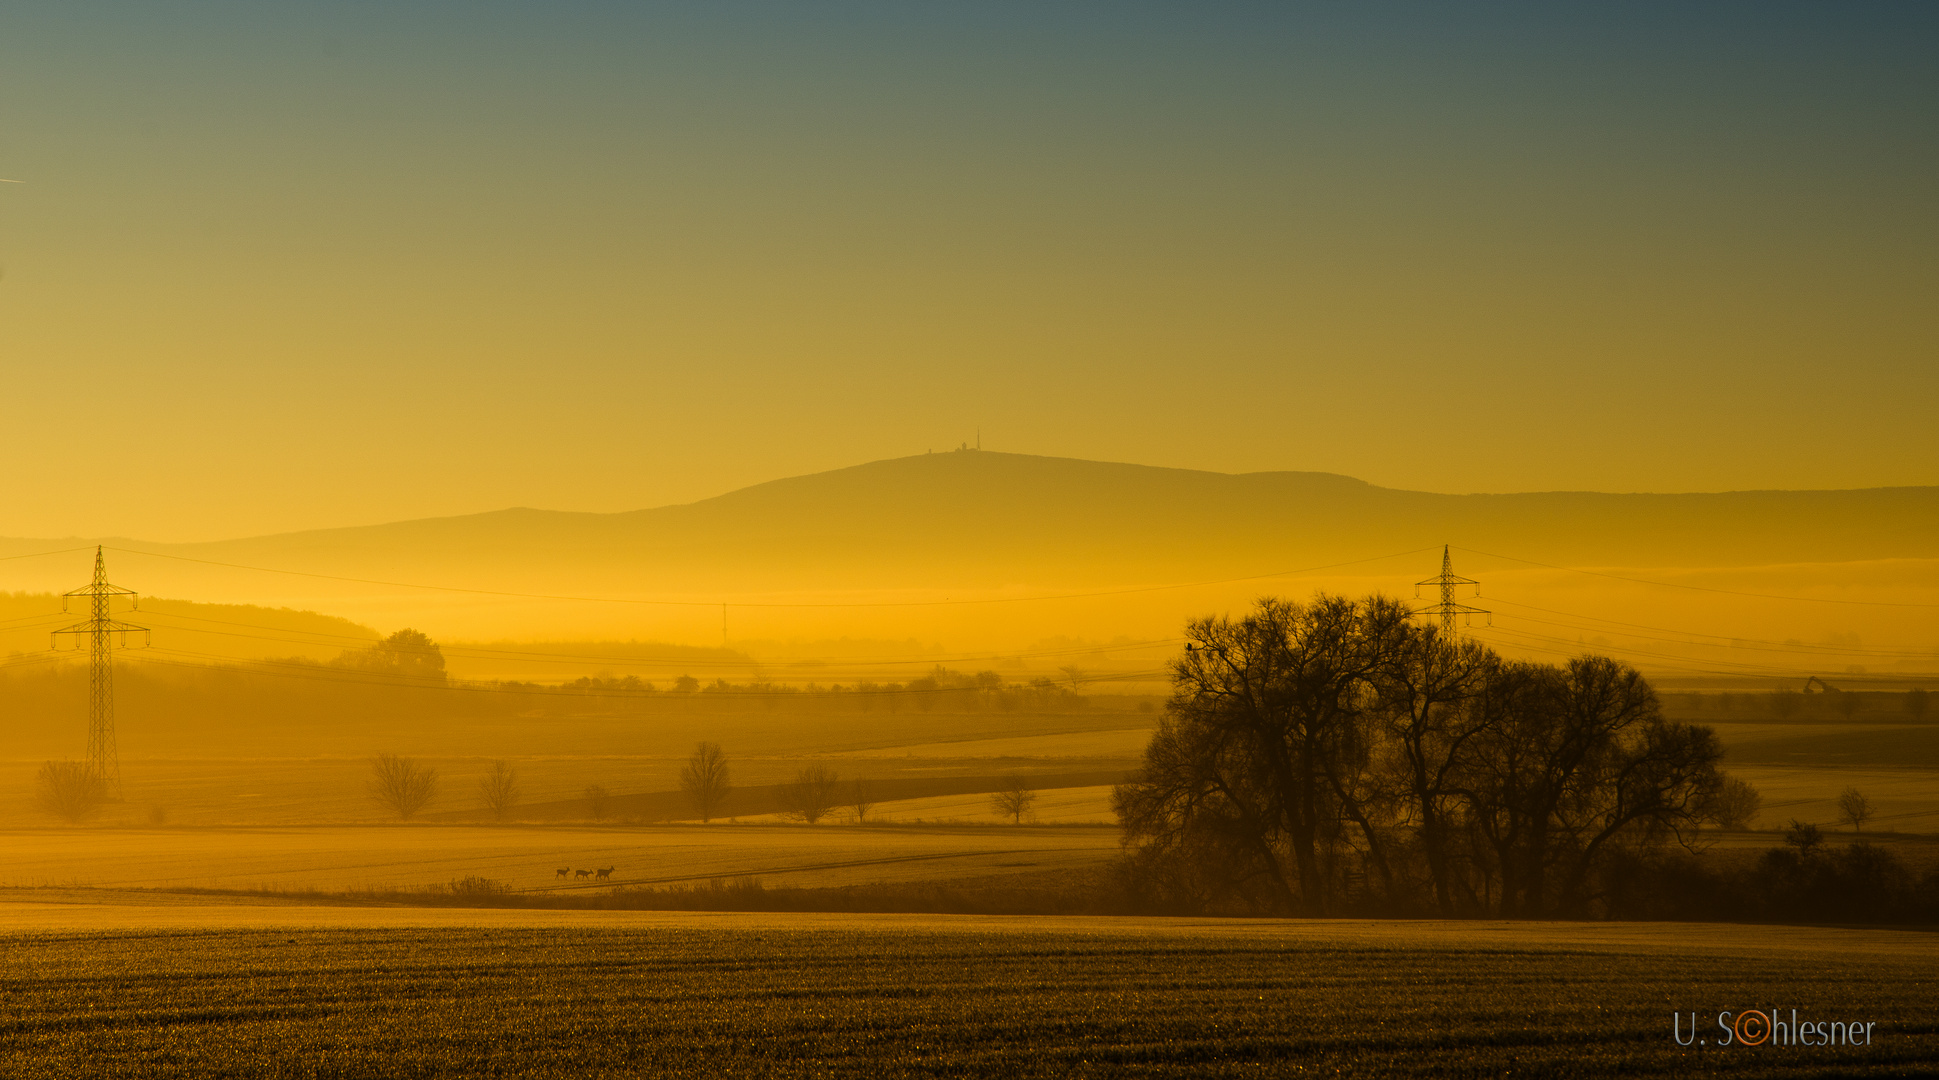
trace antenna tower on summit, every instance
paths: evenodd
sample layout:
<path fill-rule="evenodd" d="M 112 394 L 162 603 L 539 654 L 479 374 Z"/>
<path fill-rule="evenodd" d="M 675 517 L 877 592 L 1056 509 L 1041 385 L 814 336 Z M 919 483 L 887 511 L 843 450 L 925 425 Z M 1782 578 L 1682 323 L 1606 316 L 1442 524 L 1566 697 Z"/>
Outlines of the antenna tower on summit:
<path fill-rule="evenodd" d="M 91 768 L 109 787 L 117 798 L 120 794 L 120 778 L 114 721 L 111 652 L 113 646 L 112 635 L 121 634 L 124 645 L 129 632 L 147 633 L 147 628 L 112 620 L 110 610 L 113 596 L 127 596 L 138 609 L 138 596 L 134 591 L 110 584 L 106 579 L 103 550 L 98 546 L 93 580 L 89 585 L 63 594 L 67 597 L 88 597 L 91 616 L 83 622 L 53 631 L 53 635 L 73 635 L 78 649 L 81 637 L 86 636 L 90 651 L 90 693 L 88 759 Z"/>
<path fill-rule="evenodd" d="M 1414 609 L 1415 614 L 1438 613 L 1443 632 L 1449 634 L 1456 632 L 1456 615 L 1471 616 L 1475 614 L 1489 615 L 1489 610 L 1458 604 L 1455 598 L 1456 586 L 1471 585 L 1475 587 L 1475 597 L 1480 595 L 1478 581 L 1456 575 L 1452 572 L 1450 546 L 1445 545 L 1440 576 L 1417 582 L 1417 599 L 1422 586 L 1439 585 L 1440 595 L 1439 603 Z"/>

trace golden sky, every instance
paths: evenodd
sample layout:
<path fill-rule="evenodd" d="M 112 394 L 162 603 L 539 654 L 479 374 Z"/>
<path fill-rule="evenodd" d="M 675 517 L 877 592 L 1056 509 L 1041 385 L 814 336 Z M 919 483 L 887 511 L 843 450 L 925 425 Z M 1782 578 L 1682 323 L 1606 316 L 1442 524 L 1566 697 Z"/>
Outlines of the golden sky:
<path fill-rule="evenodd" d="M 1935 14 L 1925 6 L 1555 6 L 823 4 L 11 4 L 0 15 L 0 177 L 0 284 L 0 365 L 7 378 L 0 536 L 112 534 L 181 541 L 527 506 L 609 512 L 701 498 L 753 482 L 982 440 L 991 449 L 1223 470 L 1319 469 L 1427 491 L 1693 490 L 1939 484 L 1935 310 Z"/>

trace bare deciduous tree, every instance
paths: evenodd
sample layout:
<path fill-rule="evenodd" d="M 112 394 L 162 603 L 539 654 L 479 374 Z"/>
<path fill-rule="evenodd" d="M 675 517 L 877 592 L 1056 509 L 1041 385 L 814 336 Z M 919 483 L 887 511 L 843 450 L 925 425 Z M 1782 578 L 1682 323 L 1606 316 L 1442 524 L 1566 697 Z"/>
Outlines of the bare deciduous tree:
<path fill-rule="evenodd" d="M 700 742 L 682 770 L 681 786 L 694 810 L 705 824 L 718 813 L 731 791 L 730 773 L 726 758 L 719 744 L 711 742 Z"/>
<path fill-rule="evenodd" d="M 96 814 L 108 801 L 109 792 L 106 780 L 87 763 L 71 761 L 50 761 L 43 764 L 37 776 L 37 801 L 41 808 L 73 824 L 79 824 Z"/>
<path fill-rule="evenodd" d="M 590 812 L 595 820 L 603 820 L 611 810 L 611 794 L 603 785 L 593 784 L 587 786 L 584 790 L 584 795 L 588 802 Z"/>
<path fill-rule="evenodd" d="M 854 815 L 857 825 L 866 823 L 868 814 L 872 811 L 879 801 L 879 795 L 875 783 L 865 778 L 860 778 L 851 783 L 848 794 L 848 804 Z"/>
<path fill-rule="evenodd" d="M 1750 827 L 1757 819 L 1761 806 L 1761 795 L 1754 785 L 1740 777 L 1728 777 L 1713 800 L 1710 809 L 1711 820 L 1726 829 L 1741 829 Z"/>
<path fill-rule="evenodd" d="M 1020 824 L 1023 817 L 1028 814 L 1039 795 L 1019 777 L 1010 777 L 1004 779 L 1002 788 L 990 795 L 991 810 L 999 816 L 1010 816 L 1014 824 Z"/>
<path fill-rule="evenodd" d="M 799 771 L 794 782 L 784 785 L 781 791 L 782 801 L 786 810 L 811 825 L 816 823 L 841 802 L 840 780 L 837 772 L 825 766 L 810 766 Z"/>
<path fill-rule="evenodd" d="M 1694 844 L 1700 825 L 1746 812 L 1745 791 L 1725 792 L 1721 747 L 1711 729 L 1664 719 L 1653 690 L 1637 671 L 1607 658 L 1584 656 L 1560 666 L 1510 662 L 1413 621 L 1405 605 L 1384 596 L 1356 600 L 1320 595 L 1304 605 L 1267 597 L 1246 617 L 1197 619 L 1187 627 L 1187 649 L 1173 664 L 1174 692 L 1140 773 L 1112 793 L 1138 875 L 1162 901 L 1193 910 L 1212 902 L 1233 910 L 1327 913 L 1341 903 L 1479 911 L 1531 918 L 1587 911 L 1615 867 L 1671 843 Z"/>
<path fill-rule="evenodd" d="M 480 795 L 486 807 L 491 813 L 495 821 L 503 822 L 518 802 L 521 794 L 516 771 L 504 760 L 493 761 L 491 769 L 479 782 Z"/>
<path fill-rule="evenodd" d="M 420 764 L 412 759 L 384 753 L 372 760 L 372 775 L 368 789 L 371 798 L 381 806 L 397 815 L 400 820 L 410 820 L 434 800 L 438 786 L 436 770 Z"/>
<path fill-rule="evenodd" d="M 1856 831 L 1862 831 L 1863 824 L 1875 815 L 1875 809 L 1867 797 L 1853 787 L 1847 786 L 1839 796 L 1838 801 L 1840 820 L 1853 826 Z"/>

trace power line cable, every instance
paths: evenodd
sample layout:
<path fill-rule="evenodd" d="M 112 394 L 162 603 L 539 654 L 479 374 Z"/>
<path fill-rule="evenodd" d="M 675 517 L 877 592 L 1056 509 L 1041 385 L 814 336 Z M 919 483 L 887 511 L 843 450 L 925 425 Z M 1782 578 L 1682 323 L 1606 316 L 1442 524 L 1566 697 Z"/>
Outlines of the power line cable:
<path fill-rule="evenodd" d="M 1659 664 L 1650 666 L 1665 666 L 1695 673 L 1737 677 L 1763 678 L 1779 681 L 1795 681 L 1799 675 L 1795 672 L 1778 672 L 1767 669 L 1754 669 L 1749 665 L 1732 665 L 1724 661 L 1711 661 L 1735 669 L 1731 670 L 1694 666 L 1705 661 L 1685 656 L 1671 655 L 1630 648 L 1610 647 L 1607 651 L 1656 660 Z M 1504 634 L 1562 646 L 1562 648 L 1533 645 L 1523 641 L 1513 642 L 1516 647 L 1555 655 L 1578 656 L 1583 654 L 1583 643 L 1547 635 L 1498 626 L 1486 628 L 1489 633 Z M 1475 628 L 1476 633 L 1483 633 L 1483 628 Z"/>
<path fill-rule="evenodd" d="M 1710 638 L 1735 646 L 1740 642 L 1768 645 L 1784 649 L 1808 649 L 1840 654 L 1917 658 L 1939 656 L 1939 650 L 1875 650 L 1851 647 L 1805 643 L 1777 642 L 1772 640 L 1711 633 L 1630 623 L 1597 616 L 1540 607 L 1496 597 L 1493 602 L 1566 617 L 1588 620 L 1613 626 Z M 1600 632 L 1608 632 L 1596 627 L 1581 627 Z M 1509 614 L 1509 618 L 1526 618 Z"/>
<path fill-rule="evenodd" d="M 1924 609 L 1939 609 L 1939 603 L 1875 601 L 1806 597 L 1755 592 L 1659 581 L 1553 564 L 1511 556 L 1497 554 L 1463 547 L 1464 551 L 1482 556 L 1573 573 L 1660 587 L 1757 598 L 1827 604 L 1896 607 Z"/>
<path fill-rule="evenodd" d="M 50 551 L 20 554 L 16 555 L 0 556 L 0 561 L 9 561 L 21 559 L 34 558 L 78 552 L 87 551 L 87 546 Z"/>
<path fill-rule="evenodd" d="M 1581 626 L 1510 613 L 1500 613 L 1506 618 L 1542 625 L 1601 634 L 1614 633 L 1624 637 L 1675 645 L 1685 645 L 1703 649 L 1747 648 L 1757 652 L 1794 653 L 1803 649 L 1778 643 L 1760 642 L 1741 646 L 1737 645 L 1666 638 L 1589 626 Z M 1860 656 L 1884 658 L 1927 659 L 1939 659 L 1939 655 L 1932 652 L 1894 652 L 1828 649 L 1833 656 Z M 1754 639 L 1737 639 L 1749 642 Z M 1815 657 L 1800 657 L 1800 659 L 1810 659 Z M 1665 631 L 1676 634 L 1681 631 Z"/>

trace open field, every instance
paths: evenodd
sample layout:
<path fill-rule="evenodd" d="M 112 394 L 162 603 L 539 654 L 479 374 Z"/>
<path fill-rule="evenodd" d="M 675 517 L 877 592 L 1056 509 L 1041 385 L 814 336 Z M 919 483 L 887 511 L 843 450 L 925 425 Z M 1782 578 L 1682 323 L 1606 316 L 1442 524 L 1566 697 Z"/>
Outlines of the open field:
<path fill-rule="evenodd" d="M 103 813 L 103 824 L 143 824 L 158 809 L 170 823 L 197 825 L 261 825 L 372 822 L 386 817 L 365 794 L 371 756 L 383 751 L 413 756 L 439 771 L 443 787 L 432 814 L 477 815 L 477 784 L 494 759 L 505 758 L 518 770 L 525 805 L 581 799 L 587 786 L 598 784 L 617 796 L 674 791 L 686 757 L 702 738 L 723 743 L 737 786 L 769 785 L 789 780 L 804 765 L 829 765 L 847 778 L 889 779 L 1110 771 L 1120 773 L 1136 767 L 1149 728 L 1132 728 L 1139 714 L 1102 708 L 1078 713 L 923 713 L 805 716 L 787 710 L 652 722 L 606 716 L 482 721 L 464 726 L 438 720 L 387 730 L 368 730 L 353 723 L 328 731 L 238 731 L 200 737 L 199 752 L 163 755 L 144 751 L 138 717 L 123 722 L 122 771 L 126 802 Z M 15 748 L 0 760 L 0 826 L 46 821 L 32 803 L 34 775 L 44 759 Z M 64 752 L 47 756 L 76 756 L 78 741 Z"/>
<path fill-rule="evenodd" d="M 686 814 L 673 790 L 692 737 L 708 728 L 641 731 L 636 721 L 592 716 L 502 725 L 504 731 L 452 733 L 437 724 L 387 737 L 347 730 L 316 735 L 316 744 L 338 752 L 313 756 L 253 756 L 245 738 L 227 755 L 123 759 L 127 801 L 104 812 L 102 824 L 141 825 L 158 809 L 168 823 L 197 826 L 368 823 L 385 819 L 367 796 L 368 756 L 343 752 L 356 745 L 415 753 L 441 773 L 443 789 L 429 816 L 435 820 L 479 820 L 477 784 L 497 753 L 519 770 L 528 819 L 558 822 L 590 819 L 583 792 L 596 783 L 620 799 L 615 818 L 678 819 Z M 1136 768 L 1151 730 L 1138 714 L 1103 709 L 1074 714 L 904 714 L 804 719 L 787 712 L 711 718 L 727 745 L 738 786 L 781 783 L 805 765 L 827 765 L 847 778 L 903 781 L 1013 775 L 1054 781 L 1062 790 L 1038 802 L 1039 820 L 1047 822 L 1109 821 L 1108 794 L 1080 775 L 1122 774 Z M 1939 831 L 1939 725 L 1716 723 L 1729 769 L 1756 784 L 1765 796 L 1759 828 L 1776 830 L 1792 817 L 1830 827 L 1837 823 L 1836 797 L 1848 785 L 1861 789 L 1877 806 L 1877 831 Z M 994 820 L 982 796 L 945 795 L 885 802 L 877 811 L 885 820 Z M 0 824 L 36 824 L 48 821 L 30 802 L 36 759 L 0 760 Z M 737 744 L 768 746 L 771 740 L 786 745 L 761 755 L 737 754 Z M 451 743 L 474 753 L 432 752 Z M 600 744 L 624 753 L 587 753 Z"/>
<path fill-rule="evenodd" d="M 983 793 L 896 800 L 880 803 L 869 812 L 871 821 L 896 822 L 956 822 L 978 824 L 1007 824 L 1011 819 L 992 810 L 990 794 Z M 1040 824 L 1068 825 L 1087 824 L 1116 827 L 1117 819 L 1111 807 L 1111 785 L 1041 789 L 1024 820 Z M 743 818 L 743 822 L 786 821 L 787 815 L 778 814 Z"/>
<path fill-rule="evenodd" d="M 1849 839 L 1853 828 L 1842 822 L 1836 800 L 1847 785 L 1859 789 L 1873 805 L 1877 817 L 1865 825 L 1864 832 L 1939 832 L 1939 770 L 1914 768 L 1900 769 L 1877 767 L 1742 765 L 1730 767 L 1731 774 L 1747 779 L 1758 788 L 1764 802 L 1756 826 L 1766 830 L 1782 829 L 1790 819 L 1813 823 L 1828 831 L 1840 831 Z"/>
<path fill-rule="evenodd" d="M 1939 770 L 1939 724 L 1878 724 L 1732 723 L 1708 719 L 1696 721 L 1713 726 L 1726 747 L 1731 765 L 1764 764 L 1856 767 L 1871 766 L 1914 767 Z"/>
<path fill-rule="evenodd" d="M 1005 760 L 1051 761 L 1140 760 L 1152 734 L 1154 723 L 1142 726 L 1079 732 L 1061 732 L 988 739 L 970 739 L 878 748 L 853 752 L 847 756 L 866 759 Z"/>
<path fill-rule="evenodd" d="M 0 1074 L 18 1078 L 156 1076 L 1259 1076 L 1300 1074 L 1478 1076 L 1909 1075 L 1939 1056 L 1939 1026 L 1931 1019 L 1939 936 L 1908 932 L 1657 924 L 1484 924 L 491 911 L 260 906 L 0 904 Z M 1869 1047 L 1716 1046 L 1716 1013 L 1754 1008 L 1874 1025 Z M 1672 1014 L 1697 1012 L 1710 1042 L 1681 1048 L 1672 1034 Z"/>
<path fill-rule="evenodd" d="M 616 868 L 605 885 L 664 884 L 757 876 L 768 884 L 810 887 L 939 880 L 982 875 L 1081 869 L 1104 864 L 1119 852 L 1114 828 L 886 827 L 718 824 L 711 826 L 522 827 L 408 826 L 277 828 L 22 830 L 0 832 L 0 849 L 8 854 L 0 882 L 12 887 L 79 886 L 102 888 L 315 890 L 408 889 L 442 886 L 470 875 L 495 879 L 523 892 L 593 888 L 597 879 L 557 878 L 558 868 Z"/>

